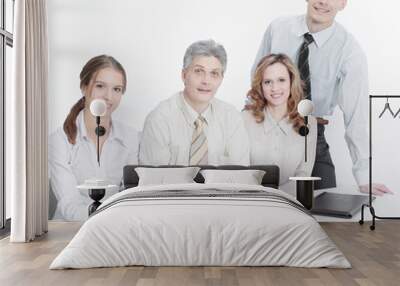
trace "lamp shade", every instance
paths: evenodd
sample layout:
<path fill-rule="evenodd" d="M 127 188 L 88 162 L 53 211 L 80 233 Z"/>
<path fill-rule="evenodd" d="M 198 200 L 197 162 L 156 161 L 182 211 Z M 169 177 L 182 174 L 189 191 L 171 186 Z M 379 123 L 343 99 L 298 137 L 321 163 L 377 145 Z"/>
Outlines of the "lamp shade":
<path fill-rule="evenodd" d="M 304 99 L 299 102 L 297 109 L 300 115 L 304 117 L 309 115 L 313 112 L 314 108 L 314 105 L 312 101 L 307 99 Z"/>
<path fill-rule="evenodd" d="M 106 114 L 107 108 L 106 102 L 102 99 L 95 99 L 91 102 L 90 107 L 90 112 L 95 116 L 103 116 Z"/>

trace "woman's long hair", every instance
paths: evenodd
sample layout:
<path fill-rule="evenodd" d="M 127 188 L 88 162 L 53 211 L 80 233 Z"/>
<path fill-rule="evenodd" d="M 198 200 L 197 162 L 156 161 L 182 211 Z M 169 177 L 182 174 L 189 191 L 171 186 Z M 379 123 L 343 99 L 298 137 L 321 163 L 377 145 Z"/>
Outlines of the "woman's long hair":
<path fill-rule="evenodd" d="M 262 86 L 264 71 L 270 66 L 277 63 L 283 64 L 288 70 L 290 78 L 290 94 L 287 103 L 287 109 L 289 120 L 292 124 L 294 129 L 297 131 L 304 123 L 304 121 L 297 111 L 297 105 L 303 98 L 303 90 L 302 83 L 298 69 L 287 55 L 283 54 L 271 54 L 262 58 L 258 64 L 251 84 L 251 88 L 247 94 L 248 103 L 245 106 L 245 110 L 249 110 L 255 118 L 256 122 L 259 123 L 263 122 L 265 118 L 264 110 L 268 103 L 264 96 Z"/>
<path fill-rule="evenodd" d="M 122 93 L 124 93 L 126 89 L 127 79 L 125 70 L 122 66 L 117 60 L 110 56 L 104 55 L 100 55 L 90 59 L 84 66 L 80 74 L 80 87 L 82 91 L 85 90 L 87 94 L 91 94 L 93 86 L 93 83 L 99 71 L 105 68 L 111 67 L 122 74 L 123 78 L 123 88 Z M 64 122 L 63 127 L 64 132 L 67 136 L 68 140 L 71 144 L 76 144 L 77 129 L 76 120 L 78 115 L 85 107 L 85 96 L 82 96 L 72 107 L 69 113 Z"/>

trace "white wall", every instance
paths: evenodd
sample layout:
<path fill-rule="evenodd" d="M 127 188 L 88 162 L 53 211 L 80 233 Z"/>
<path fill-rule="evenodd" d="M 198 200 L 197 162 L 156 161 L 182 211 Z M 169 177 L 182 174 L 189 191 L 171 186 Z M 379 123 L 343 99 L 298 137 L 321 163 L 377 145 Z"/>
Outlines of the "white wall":
<path fill-rule="evenodd" d="M 221 99 L 231 102 L 240 110 L 243 106 L 245 95 L 249 87 L 249 73 L 264 30 L 270 21 L 278 16 L 304 13 L 306 5 L 305 1 L 282 0 L 278 1 L 266 0 L 233 1 L 227 0 L 171 0 L 167 1 L 95 0 L 53 0 L 48 2 L 50 51 L 50 73 L 49 128 L 51 133 L 61 125 L 70 108 L 80 97 L 79 82 L 79 72 L 87 60 L 93 56 L 104 53 L 112 55 L 124 65 L 128 74 L 128 88 L 120 107 L 115 115 L 140 131 L 146 115 L 158 102 L 182 88 L 180 76 L 183 55 L 187 46 L 196 40 L 212 38 L 223 44 L 228 52 L 228 69 L 223 83 L 217 95 Z M 400 3 L 392 0 L 349 0 L 347 8 L 336 18 L 354 34 L 367 54 L 370 74 L 370 92 L 374 94 L 400 94 L 400 84 L 398 70 L 400 63 L 400 27 L 397 13 Z M 380 119 L 374 127 L 374 158 L 377 158 L 374 173 L 374 180 L 384 182 L 395 191 L 400 185 L 400 177 L 393 173 L 400 159 L 399 141 L 400 119 Z M 351 172 L 351 161 L 343 137 L 343 122 L 340 111 L 336 110 L 327 129 L 327 138 L 331 145 L 332 154 L 337 170 L 338 187 L 348 190 L 356 188 Z M 400 194 L 386 199 L 389 207 L 381 211 L 399 213 Z M 384 106 L 384 101 L 375 100 L 374 119 Z M 392 101 L 397 110 L 400 106 L 400 101 Z"/>

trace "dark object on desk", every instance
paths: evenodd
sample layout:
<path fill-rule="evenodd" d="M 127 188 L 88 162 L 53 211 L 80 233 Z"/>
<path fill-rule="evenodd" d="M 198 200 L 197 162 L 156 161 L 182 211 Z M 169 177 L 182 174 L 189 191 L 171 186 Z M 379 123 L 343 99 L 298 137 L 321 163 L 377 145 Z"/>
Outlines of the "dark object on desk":
<path fill-rule="evenodd" d="M 96 210 L 101 204 L 100 200 L 105 196 L 105 189 L 90 189 L 88 190 L 89 194 L 89 197 L 95 201 L 88 207 L 88 211 L 89 217 L 93 212 L 97 211 Z"/>
<path fill-rule="evenodd" d="M 313 210 L 312 208 L 311 212 L 312 214 L 330 216 L 344 218 L 350 218 L 354 215 L 361 209 L 362 205 L 368 203 L 369 197 L 364 195 L 352 195 L 348 194 L 332 193 L 324 192 L 315 198 Z"/>

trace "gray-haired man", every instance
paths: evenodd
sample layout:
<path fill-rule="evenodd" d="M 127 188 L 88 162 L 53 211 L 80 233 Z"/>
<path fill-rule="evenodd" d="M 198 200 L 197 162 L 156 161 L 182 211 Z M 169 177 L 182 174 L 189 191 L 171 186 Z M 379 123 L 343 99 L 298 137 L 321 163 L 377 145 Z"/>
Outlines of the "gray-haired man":
<path fill-rule="evenodd" d="M 229 104 L 214 98 L 217 91 L 223 79 L 226 68 L 227 58 L 224 47 L 212 40 L 194 42 L 186 51 L 182 72 L 182 78 L 184 85 L 184 90 L 161 102 L 146 118 L 140 146 L 139 163 L 144 164 L 160 165 L 164 164 L 175 165 L 203 165 L 207 164 L 214 165 L 230 164 L 249 165 L 249 147 L 247 135 L 239 112 Z"/>

